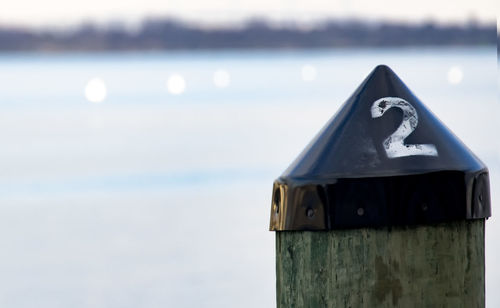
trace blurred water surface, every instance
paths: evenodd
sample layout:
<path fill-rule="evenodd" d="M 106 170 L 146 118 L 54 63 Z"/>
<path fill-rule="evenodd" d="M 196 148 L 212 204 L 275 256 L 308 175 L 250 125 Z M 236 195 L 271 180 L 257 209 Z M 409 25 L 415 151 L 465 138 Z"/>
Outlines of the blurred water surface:
<path fill-rule="evenodd" d="M 492 47 L 457 49 L 378 49 L 327 51 L 180 52 L 176 53 L 82 54 L 0 54 L 0 253 L 0 307 L 274 307 L 274 234 L 267 231 L 272 183 L 377 64 L 387 63 L 427 106 L 490 167 L 493 205 L 499 198 L 500 168 L 500 132 L 496 49 Z M 500 306 L 500 265 L 496 264 L 500 254 L 496 243 L 500 238 L 500 226 L 493 206 L 493 216 L 487 223 L 487 302 L 490 307 Z M 97 77 L 107 86 L 107 98 L 101 103 L 88 102 L 83 94 L 87 81 Z M 185 80 L 185 91 L 179 95 L 170 94 L 166 83 L 173 73 Z"/>

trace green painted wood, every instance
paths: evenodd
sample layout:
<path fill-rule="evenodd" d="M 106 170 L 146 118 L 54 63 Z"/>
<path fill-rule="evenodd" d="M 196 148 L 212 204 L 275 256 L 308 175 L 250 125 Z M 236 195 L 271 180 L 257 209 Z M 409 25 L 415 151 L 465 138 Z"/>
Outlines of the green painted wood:
<path fill-rule="evenodd" d="M 286 231 L 276 232 L 277 274 L 277 306 L 285 308 L 300 307 L 310 308 L 339 307 L 485 307 L 484 250 L 484 220 L 480 219 L 423 226 L 325 231 L 320 232 L 302 231 Z"/>

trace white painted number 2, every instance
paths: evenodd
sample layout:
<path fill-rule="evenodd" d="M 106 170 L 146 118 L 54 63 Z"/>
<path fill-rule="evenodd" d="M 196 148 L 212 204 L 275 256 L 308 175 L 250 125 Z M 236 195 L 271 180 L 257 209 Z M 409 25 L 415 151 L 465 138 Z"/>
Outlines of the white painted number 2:
<path fill-rule="evenodd" d="M 372 118 L 376 118 L 380 117 L 389 109 L 393 107 L 400 108 L 403 112 L 403 119 L 401 124 L 396 131 L 383 141 L 383 146 L 389 158 L 393 158 L 419 155 L 430 156 L 439 156 L 435 145 L 431 144 L 405 144 L 404 141 L 415 129 L 418 123 L 418 116 L 414 107 L 404 99 L 396 97 L 384 97 L 375 101 L 371 107 L 371 112 Z"/>

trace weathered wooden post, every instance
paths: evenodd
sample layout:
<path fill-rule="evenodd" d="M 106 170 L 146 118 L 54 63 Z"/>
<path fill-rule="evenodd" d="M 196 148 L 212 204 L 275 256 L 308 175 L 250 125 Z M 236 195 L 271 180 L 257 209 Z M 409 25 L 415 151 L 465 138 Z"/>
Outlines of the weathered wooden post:
<path fill-rule="evenodd" d="M 274 183 L 270 229 L 276 231 L 277 307 L 485 307 L 484 222 L 490 215 L 489 177 L 487 167 L 437 119 L 387 66 L 378 65 L 302 153 Z"/>

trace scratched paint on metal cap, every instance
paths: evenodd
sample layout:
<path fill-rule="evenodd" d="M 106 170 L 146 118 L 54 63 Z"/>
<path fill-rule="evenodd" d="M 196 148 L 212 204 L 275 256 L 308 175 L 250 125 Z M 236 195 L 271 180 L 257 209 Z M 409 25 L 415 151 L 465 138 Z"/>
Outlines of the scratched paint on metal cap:
<path fill-rule="evenodd" d="M 348 228 L 425 224 L 464 219 L 486 218 L 491 215 L 488 169 L 408 88 L 390 68 L 380 64 L 368 76 L 297 158 L 273 184 L 270 230 L 324 230 Z"/>

